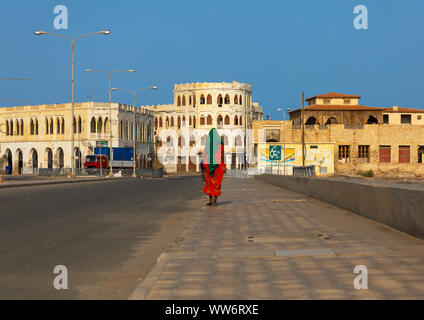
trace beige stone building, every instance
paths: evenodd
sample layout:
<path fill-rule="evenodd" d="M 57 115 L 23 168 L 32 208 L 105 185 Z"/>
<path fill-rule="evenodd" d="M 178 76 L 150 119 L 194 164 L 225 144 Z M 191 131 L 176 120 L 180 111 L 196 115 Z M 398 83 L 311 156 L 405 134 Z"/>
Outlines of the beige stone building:
<path fill-rule="evenodd" d="M 84 103 L 75 103 L 74 134 L 74 150 L 72 150 L 72 111 L 70 103 L 64 104 L 26 106 L 16 107 L 0 107 L 0 147 L 1 171 L 6 165 L 12 169 L 12 173 L 16 174 L 36 172 L 40 168 L 71 168 L 72 151 L 74 152 L 76 168 L 82 167 L 86 155 L 93 154 L 96 146 L 100 144 L 109 144 L 110 138 L 110 125 L 112 125 L 112 147 L 133 147 L 134 131 L 136 136 L 137 167 L 146 167 L 151 164 L 154 154 L 153 141 L 153 112 L 142 108 L 138 108 L 118 103 L 112 103 L 111 108 L 108 103 L 86 102 Z"/>
<path fill-rule="evenodd" d="M 358 104 L 360 96 L 331 93 L 306 99 L 309 105 L 305 107 L 304 116 L 304 124 L 305 158 L 309 157 L 319 145 L 325 143 L 334 145 L 334 173 L 339 174 L 355 174 L 359 171 L 373 170 L 376 175 L 424 177 L 424 125 L 422 121 L 424 116 L 424 110 L 393 107 L 389 108 L 365 107 Z M 260 156 L 260 150 L 261 144 L 273 145 L 278 144 L 298 144 L 302 142 L 301 109 L 290 111 L 290 121 L 260 121 L 254 122 L 253 127 L 251 153 Z M 302 155 L 301 150 L 295 154 L 296 161 Z M 316 172 L 320 170 L 319 165 L 317 164 Z M 271 134 L 272 129 L 278 133 Z"/>
<path fill-rule="evenodd" d="M 252 85 L 234 81 L 230 83 L 198 83 L 176 84 L 173 91 L 174 99 L 172 104 L 165 105 L 143 106 L 147 109 L 155 112 L 154 128 L 157 139 L 157 155 L 167 172 L 184 171 L 199 171 L 199 166 L 207 135 L 211 128 L 216 128 L 223 138 L 225 146 L 225 162 L 233 168 L 240 168 L 244 165 L 248 150 L 249 137 L 246 133 L 252 126 L 252 121 L 264 119 L 262 109 L 257 103 L 252 102 Z"/>

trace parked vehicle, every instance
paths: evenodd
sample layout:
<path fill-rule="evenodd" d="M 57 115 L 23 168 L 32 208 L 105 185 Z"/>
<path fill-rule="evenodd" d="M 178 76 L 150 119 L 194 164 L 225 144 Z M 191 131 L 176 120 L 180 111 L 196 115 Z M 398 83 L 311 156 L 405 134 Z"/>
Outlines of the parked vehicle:
<path fill-rule="evenodd" d="M 84 167 L 87 168 L 100 169 L 100 165 L 103 168 L 109 168 L 109 160 L 108 156 L 102 155 L 104 156 L 98 155 L 88 155 L 86 156 L 86 160 L 84 163 Z"/>
<path fill-rule="evenodd" d="M 113 155 L 112 164 L 113 168 L 133 168 L 134 162 L 134 152 L 133 148 L 113 148 Z M 97 147 L 94 151 L 94 156 L 101 156 L 107 158 L 107 168 L 109 168 L 110 148 L 104 147 Z M 100 163 L 98 167 L 100 169 Z"/>

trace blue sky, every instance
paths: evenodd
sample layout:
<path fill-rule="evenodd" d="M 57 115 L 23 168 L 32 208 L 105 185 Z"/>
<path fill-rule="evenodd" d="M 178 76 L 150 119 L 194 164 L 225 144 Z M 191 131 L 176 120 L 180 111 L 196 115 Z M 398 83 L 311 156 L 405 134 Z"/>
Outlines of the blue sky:
<path fill-rule="evenodd" d="M 294 108 L 300 105 L 302 90 L 307 97 L 332 91 L 362 95 L 361 104 L 376 106 L 398 106 L 417 107 L 424 106 L 422 91 L 424 64 L 423 18 L 424 2 L 420 0 L 367 1 L 363 0 L 301 0 L 293 1 L 213 0 L 165 0 L 147 1 L 141 0 L 101 1 L 63 0 L 23 1 L 1 0 L 0 7 L 1 44 L 0 57 L 0 77 L 28 77 L 31 81 L 0 81 L 0 99 L 28 99 L 33 104 L 70 102 L 71 98 L 71 45 L 64 39 L 49 36 L 37 37 L 32 32 L 39 29 L 73 36 L 109 28 L 112 33 L 109 37 L 101 35 L 78 40 L 75 53 L 76 101 L 87 101 L 89 95 L 93 95 L 96 101 L 108 101 L 106 76 L 102 74 L 85 73 L 83 69 L 136 69 L 134 74 L 115 74 L 111 86 L 132 89 L 153 85 L 158 85 L 159 91 L 144 91 L 137 96 L 137 104 L 171 104 L 173 83 L 237 81 L 252 83 L 254 100 L 264 107 L 264 113 L 275 119 L 280 116 L 275 109 L 281 106 Z M 369 13 L 369 29 L 358 31 L 353 28 L 353 7 L 361 4 L 367 6 Z M 55 30 L 53 26 L 54 15 L 53 8 L 57 5 L 66 5 L 69 11 L 69 30 Z M 128 92 L 113 93 L 113 100 L 125 103 L 132 102 Z M 18 104 L 1 102 L 4 106 Z"/>

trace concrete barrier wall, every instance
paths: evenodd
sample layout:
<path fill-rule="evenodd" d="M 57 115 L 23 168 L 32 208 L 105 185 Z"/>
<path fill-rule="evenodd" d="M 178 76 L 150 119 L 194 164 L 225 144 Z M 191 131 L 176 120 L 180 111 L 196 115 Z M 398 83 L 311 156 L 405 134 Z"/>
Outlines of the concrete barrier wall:
<path fill-rule="evenodd" d="M 345 181 L 341 179 L 297 177 L 293 176 L 259 175 L 254 178 L 271 184 L 291 190 L 334 205 L 365 217 L 385 224 L 414 236 L 419 237 L 424 239 L 424 189 L 409 187 L 404 187 L 369 184 L 350 181 Z"/>

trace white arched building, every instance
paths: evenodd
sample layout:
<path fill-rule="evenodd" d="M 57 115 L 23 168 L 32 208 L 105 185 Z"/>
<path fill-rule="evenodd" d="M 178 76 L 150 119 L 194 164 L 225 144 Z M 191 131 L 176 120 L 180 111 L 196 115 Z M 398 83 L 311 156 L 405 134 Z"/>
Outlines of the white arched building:
<path fill-rule="evenodd" d="M 0 174 L 7 165 L 13 174 L 31 173 L 36 172 L 41 168 L 52 169 L 70 169 L 72 165 L 72 152 L 74 152 L 75 168 L 83 167 L 86 155 L 93 154 L 95 147 L 100 144 L 110 146 L 110 139 L 113 147 L 121 147 L 132 148 L 136 139 L 136 166 L 140 168 L 152 167 L 152 160 L 154 156 L 153 140 L 153 111 L 118 103 L 83 102 L 74 104 L 74 118 L 72 122 L 71 103 L 62 104 L 6 107 L 0 107 Z M 74 151 L 72 147 L 72 128 L 74 128 Z M 112 122 L 112 138 L 110 134 L 110 126 Z"/>
<path fill-rule="evenodd" d="M 247 132 L 252 126 L 252 120 L 263 120 L 262 108 L 256 103 L 252 103 L 252 89 L 251 84 L 245 84 L 234 81 L 230 83 L 198 83 L 176 84 L 174 88 L 174 103 L 166 105 L 143 106 L 143 108 L 154 111 L 155 117 L 154 124 L 158 159 L 168 172 L 185 171 L 199 171 L 199 166 L 207 135 L 210 129 L 215 127 L 224 139 L 227 166 L 233 168 L 240 168 L 244 166 L 249 136 Z"/>

